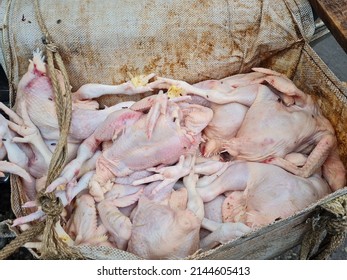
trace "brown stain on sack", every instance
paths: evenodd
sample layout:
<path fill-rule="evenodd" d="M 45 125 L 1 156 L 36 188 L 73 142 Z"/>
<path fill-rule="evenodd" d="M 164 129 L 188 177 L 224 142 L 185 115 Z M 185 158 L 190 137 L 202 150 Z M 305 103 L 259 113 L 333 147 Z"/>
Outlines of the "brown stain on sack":
<path fill-rule="evenodd" d="M 158 55 L 156 56 L 152 56 L 149 60 L 149 61 L 144 67 L 144 73 L 146 74 L 154 72 L 156 72 L 156 70 L 161 68 L 161 64 L 159 63 L 164 59 Z"/>
<path fill-rule="evenodd" d="M 212 2 L 214 1 L 208 0 L 195 0 L 192 4 L 192 8 L 208 8 L 213 4 Z"/>

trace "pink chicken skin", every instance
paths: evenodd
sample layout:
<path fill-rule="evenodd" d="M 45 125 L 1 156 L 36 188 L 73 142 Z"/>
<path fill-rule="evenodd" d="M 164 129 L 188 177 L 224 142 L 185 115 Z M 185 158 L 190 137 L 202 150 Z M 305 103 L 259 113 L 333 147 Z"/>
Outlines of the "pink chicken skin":
<path fill-rule="evenodd" d="M 150 186 L 146 188 L 144 194 L 140 199 L 135 213 L 133 219 L 133 225 L 132 234 L 129 242 L 128 251 L 147 259 L 175 259 L 184 258 L 192 254 L 199 249 L 199 232 L 204 213 L 203 203 L 200 197 L 196 192 L 195 187 L 198 176 L 191 172 L 190 174 L 183 179 L 186 191 L 172 191 L 173 184 L 169 185 L 158 192 L 153 193 Z M 152 182 L 154 188 L 156 184 Z"/>
<path fill-rule="evenodd" d="M 241 82 L 234 82 L 227 86 L 221 81 L 210 81 L 212 85 L 202 82 L 199 87 L 180 81 L 158 77 L 157 81 L 153 82 L 152 87 L 165 88 L 172 86 L 180 87 L 183 93 L 201 97 L 212 103 L 219 104 L 226 104 L 235 102 L 249 107 L 240 126 L 236 128 L 236 135 L 224 140 L 221 150 L 225 150 L 236 159 L 243 159 L 248 161 L 265 162 L 277 165 L 298 176 L 307 177 L 311 176 L 317 168 L 323 166 L 323 175 L 334 191 L 346 185 L 346 170 L 338 155 L 337 142 L 334 130 L 331 124 L 323 115 L 320 109 L 310 96 L 298 89 L 292 81 L 280 73 L 264 68 L 252 68 L 255 72 L 241 77 L 253 76 Z M 303 166 L 298 166 L 284 158 L 291 153 L 301 153 L 309 156 Z M 210 151 L 214 151 L 213 143 Z M 242 119 L 242 114 L 238 116 Z"/>
<path fill-rule="evenodd" d="M 66 166 L 61 176 L 47 188 L 51 191 L 60 184 L 69 182 L 79 171 L 84 162 L 93 155 L 101 142 L 112 141 L 112 145 L 105 149 L 96 162 L 96 174 L 90 182 L 90 190 L 97 200 L 101 200 L 109 185 L 107 182 L 113 178 L 127 176 L 134 172 L 160 165 L 168 165 L 176 163 L 182 155 L 195 154 L 201 140 L 201 132 L 211 120 L 213 114 L 211 109 L 196 104 L 177 104 L 167 99 L 166 95 L 159 96 L 153 101 L 148 101 L 150 105 L 154 102 L 160 106 L 153 106 L 148 113 L 131 110 L 133 106 L 129 109 L 125 109 L 112 113 L 96 131 L 80 145 L 77 157 Z"/>
<path fill-rule="evenodd" d="M 41 52 L 38 50 L 33 53 L 33 59 L 29 62 L 28 70 L 19 82 L 16 100 L 16 106 L 18 107 L 20 103 L 24 103 L 31 121 L 37 126 L 44 139 L 51 140 L 55 140 L 59 139 L 59 128 L 56 114 L 55 99 L 51 80 L 48 74 L 47 66 Z M 143 93 L 152 90 L 145 86 L 135 87 L 130 81 L 120 85 L 85 84 L 77 92 L 72 93 L 73 105 L 72 119 L 69 137 L 69 141 L 73 143 L 79 143 L 92 134 L 95 130 L 106 118 L 112 112 L 131 106 L 135 102 L 128 102 L 120 103 L 105 109 L 99 110 L 99 104 L 91 99 L 107 94 L 130 94 Z M 63 85 L 63 78 L 60 72 L 56 70 L 59 84 Z M 150 79 L 154 75 L 149 75 L 146 79 Z"/>
<path fill-rule="evenodd" d="M 47 187 L 46 192 L 54 191 L 65 207 L 62 216 L 62 229 L 66 230 L 74 246 L 106 246 L 130 252 L 146 259 L 181 259 L 193 254 L 199 249 L 206 250 L 240 237 L 254 229 L 291 216 L 332 192 L 344 187 L 346 182 L 346 170 L 338 154 L 337 141 L 333 127 L 310 95 L 301 91 L 286 76 L 266 68 L 254 68 L 252 73 L 234 75 L 220 80 L 208 80 L 191 85 L 183 81 L 146 75 L 118 85 L 85 84 L 72 94 L 72 120 L 68 137 L 69 153 L 67 163 L 59 176 Z M 51 159 L 60 135 L 56 111 L 56 100 L 42 52 L 35 51 L 27 72 L 20 80 L 14 112 L 0 102 L 0 107 L 11 119 L 0 118 L 0 176 L 7 172 L 20 175 L 28 202 L 23 207 L 32 207 L 32 213 L 14 220 L 14 227 L 45 218 L 45 214 L 35 199 L 38 192 L 45 187 L 46 177 Z M 132 94 L 156 92 L 136 102 L 123 102 L 101 110 L 95 98 L 108 94 Z M 63 83 L 61 74 L 57 69 L 58 83 Z M 3 160 L 7 155 L 9 162 Z"/>
<path fill-rule="evenodd" d="M 226 193 L 228 196 L 223 202 L 222 210 L 223 222 L 241 222 L 251 227 L 257 227 L 266 225 L 278 219 L 284 219 L 303 209 L 331 192 L 330 188 L 319 172 L 315 173 L 306 179 L 292 174 L 279 167 L 269 164 L 253 162 L 235 161 L 227 164 L 227 169 L 222 173 L 207 179 L 203 176 L 197 183 L 197 191 L 205 202 L 211 201 L 220 194 Z"/>

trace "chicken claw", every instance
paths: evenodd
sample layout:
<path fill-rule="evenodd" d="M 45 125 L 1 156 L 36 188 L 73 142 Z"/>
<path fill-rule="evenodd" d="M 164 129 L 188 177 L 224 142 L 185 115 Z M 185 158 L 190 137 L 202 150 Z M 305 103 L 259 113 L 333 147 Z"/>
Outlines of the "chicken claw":
<path fill-rule="evenodd" d="M 26 170 L 15 164 L 7 161 L 0 161 L 0 167 L 1 173 L 10 173 L 15 174 L 21 177 L 26 181 L 31 182 L 33 181 L 33 179 L 29 173 Z"/>
<path fill-rule="evenodd" d="M 149 87 L 148 81 L 156 75 L 152 73 L 148 75 L 143 75 L 132 77 L 131 80 L 126 82 L 119 85 L 114 85 L 92 84 L 92 83 L 81 86 L 73 95 L 74 100 L 83 100 L 96 98 L 108 94 L 118 94 L 133 95 L 152 91 L 152 87 Z"/>
<path fill-rule="evenodd" d="M 134 87 L 139 88 L 137 87 L 142 87 L 147 85 L 149 81 L 150 80 L 156 76 L 156 74 L 152 73 L 148 75 L 142 75 L 134 76 L 130 73 L 128 71 L 128 74 L 131 79 L 132 80 L 130 80 Z"/>
<path fill-rule="evenodd" d="M 251 231 L 251 228 L 242 223 L 233 223 L 229 222 L 225 223 L 218 223 L 208 219 L 204 218 L 202 222 L 202 227 L 211 231 L 213 231 L 200 241 L 200 246 L 202 250 L 207 250 L 211 249 L 219 244 L 226 243 L 239 237 Z"/>
<path fill-rule="evenodd" d="M 94 174 L 94 171 L 89 171 L 81 177 L 77 183 L 71 190 L 69 194 L 65 191 L 58 191 L 56 192 L 56 196 L 60 199 L 64 207 L 68 205 L 71 201 L 74 198 L 81 192 L 88 187 L 88 183 L 90 179 Z M 29 223 L 29 222 L 37 220 L 45 216 L 45 214 L 42 210 L 40 206 L 38 206 L 38 210 L 37 211 L 26 216 L 23 216 L 18 218 L 14 220 L 12 226 L 23 225 L 21 224 Z M 33 207 L 38 205 L 32 201 L 28 202 L 21 207 Z"/>
<path fill-rule="evenodd" d="M 152 135 L 152 133 L 154 129 L 158 119 L 160 115 L 161 114 L 165 115 L 166 114 L 167 104 L 168 100 L 166 95 L 164 95 L 162 91 L 160 91 L 157 98 L 154 100 L 156 101 L 154 105 L 150 110 L 147 115 L 147 119 L 146 132 L 148 139 L 150 139 Z"/>
<path fill-rule="evenodd" d="M 160 91 L 157 95 L 152 95 L 142 99 L 137 102 L 130 107 L 131 110 L 144 112 L 148 110 L 148 113 L 146 117 L 146 132 L 148 139 L 150 139 L 153 131 L 157 123 L 159 117 L 166 114 L 168 104 L 168 100 L 167 95 L 162 92 L 164 91 Z"/>
<path fill-rule="evenodd" d="M 195 174 L 193 170 L 191 170 L 188 176 L 187 176 L 183 178 L 183 182 L 187 190 L 188 196 L 187 209 L 188 209 L 194 213 L 200 221 L 204 218 L 204 205 L 203 201 L 201 197 L 198 193 L 196 189 L 197 182 L 199 178 L 197 174 Z"/>
<path fill-rule="evenodd" d="M 15 123 L 11 121 L 8 122 L 9 129 L 10 128 L 17 133 L 23 137 L 14 137 L 11 141 L 18 143 L 27 143 L 31 145 L 35 152 L 35 154 L 41 154 L 44 160 L 46 165 L 49 166 L 52 155 L 51 151 L 49 149 L 43 139 L 38 128 L 34 124 L 30 119 L 26 108 L 22 102 L 19 106 L 21 110 L 22 120 L 14 111 L 11 117 L 19 123 Z"/>
<path fill-rule="evenodd" d="M 4 104 L 1 101 L 0 103 L 0 109 L 7 115 L 12 119 L 12 121 L 19 125 L 22 125 L 23 123 L 23 121 L 21 117 L 20 117 L 12 110 Z"/>
<path fill-rule="evenodd" d="M 132 185 L 139 185 L 156 181 L 163 180 L 153 191 L 153 193 L 157 193 L 161 189 L 166 186 L 177 181 L 181 178 L 189 174 L 195 161 L 195 157 L 190 155 L 187 156 L 181 155 L 177 164 L 173 166 L 162 167 L 158 169 L 156 168 L 150 168 L 146 170 L 148 171 L 157 172 L 157 174 L 152 175 L 148 177 L 134 181 Z"/>
<path fill-rule="evenodd" d="M 89 184 L 89 192 L 94 198 L 96 202 L 100 202 L 100 201 L 104 200 L 104 194 L 112 189 L 113 185 L 113 184 L 110 179 L 104 184 L 100 184 L 99 180 L 97 175 L 94 175 Z"/>
<path fill-rule="evenodd" d="M 9 128 L 9 122 L 4 116 L 0 114 L 0 140 L 2 151 L 1 150 L 2 155 L 2 159 L 3 158 L 7 155 L 8 160 L 13 163 L 16 164 L 22 168 L 27 170 L 28 162 L 28 158 L 19 145 L 15 144 L 13 140 L 15 133 L 11 130 Z M 12 113 L 14 113 L 13 111 L 9 109 Z"/>

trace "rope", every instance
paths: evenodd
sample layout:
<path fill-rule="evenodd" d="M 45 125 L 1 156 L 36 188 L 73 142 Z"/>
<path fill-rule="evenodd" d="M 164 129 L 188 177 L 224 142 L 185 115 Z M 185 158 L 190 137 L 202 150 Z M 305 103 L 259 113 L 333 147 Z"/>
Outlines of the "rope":
<path fill-rule="evenodd" d="M 47 50 L 48 66 L 49 75 L 51 80 L 55 95 L 55 103 L 58 121 L 60 132 L 60 137 L 50 163 L 49 170 L 46 183 L 46 187 L 60 174 L 62 170 L 65 165 L 67 157 L 67 140 L 70 127 L 72 110 L 71 91 L 69 84 L 68 76 L 65 69 L 63 62 L 60 55 L 56 52 L 55 53 L 51 51 L 53 45 L 56 51 L 56 46 L 49 42 Z M 64 80 L 64 89 L 61 88 L 57 78 L 57 72 L 54 66 L 54 60 L 57 62 L 58 68 L 61 72 L 63 76 Z"/>
<path fill-rule="evenodd" d="M 347 195 L 343 195 L 327 203 L 321 205 L 322 210 L 309 220 L 311 223 L 311 228 L 305 235 L 303 239 L 300 256 L 300 259 L 327 259 L 336 249 L 342 245 L 347 233 Z"/>
<path fill-rule="evenodd" d="M 54 193 L 41 193 L 39 196 L 39 200 L 42 210 L 47 214 L 45 227 L 43 233 L 43 245 L 41 251 L 41 259 L 84 259 L 83 255 L 77 251 L 66 245 L 58 236 L 54 229 L 54 225 L 58 222 L 60 218 L 60 214 L 63 210 L 63 206 L 60 200 L 61 199 L 57 199 Z"/>
<path fill-rule="evenodd" d="M 59 53 L 58 46 L 54 44 L 44 23 L 40 12 L 38 0 L 35 0 L 35 10 L 37 19 L 41 29 L 45 36 L 44 42 L 46 47 L 48 70 L 55 96 L 55 104 L 60 133 L 60 137 L 50 163 L 46 184 L 46 187 L 55 179 L 59 176 L 66 163 L 68 148 L 68 135 L 70 128 L 72 113 L 72 106 L 71 89 L 67 72 L 65 68 L 64 63 Z M 39 202 L 47 216 L 46 220 L 46 224 L 43 235 L 43 245 L 41 258 L 46 259 L 84 259 L 84 257 L 77 251 L 67 246 L 58 236 L 53 226 L 59 221 L 63 206 L 60 200 L 56 198 L 54 193 L 45 194 L 44 192 L 41 192 L 38 198 Z M 59 70 L 63 77 L 64 84 L 62 85 L 58 79 Z M 55 67 L 54 63 L 56 61 L 57 69 Z"/>
<path fill-rule="evenodd" d="M 43 232 L 43 236 L 41 254 L 41 259 L 85 259 L 81 253 L 70 247 L 60 239 L 54 228 L 55 224 L 60 221 L 60 215 L 63 209 L 61 201 L 55 196 L 54 192 L 46 194 L 44 192 L 48 185 L 59 176 L 66 163 L 67 157 L 67 143 L 71 120 L 72 112 L 72 106 L 71 89 L 67 73 L 57 45 L 54 44 L 44 23 L 41 15 L 38 0 L 35 0 L 35 11 L 39 26 L 44 34 L 43 42 L 46 48 L 48 72 L 51 80 L 53 89 L 55 96 L 55 107 L 57 115 L 60 133 L 60 137 L 50 163 L 45 188 L 43 191 L 38 194 L 38 201 L 46 215 L 45 221 L 40 223 L 19 235 L 0 252 L 0 259 L 6 258 L 27 242 L 32 240 L 37 237 Z M 60 72 L 63 77 L 63 85 L 58 78 Z M 57 66 L 55 69 L 55 62 Z"/>
<path fill-rule="evenodd" d="M 1 260 L 5 259 L 11 255 L 19 248 L 29 241 L 32 240 L 42 233 L 42 232 L 44 228 L 45 227 L 44 222 L 40 222 L 29 229 L 20 234 L 0 251 L 0 258 Z"/>

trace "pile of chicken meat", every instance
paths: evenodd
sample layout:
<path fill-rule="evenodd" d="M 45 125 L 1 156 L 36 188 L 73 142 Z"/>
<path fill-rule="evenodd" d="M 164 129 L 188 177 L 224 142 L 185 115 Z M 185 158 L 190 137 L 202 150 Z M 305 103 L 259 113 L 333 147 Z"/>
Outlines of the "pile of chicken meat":
<path fill-rule="evenodd" d="M 36 198 L 39 192 L 54 192 L 64 206 L 60 221 L 55 227 L 58 235 L 70 245 L 105 246 L 127 251 L 145 259 L 184 259 L 199 250 L 209 250 L 271 223 L 289 217 L 332 192 L 344 187 L 346 182 L 346 170 L 339 157 L 334 129 L 310 95 L 303 92 L 286 76 L 266 68 L 253 68 L 251 73 L 235 75 L 218 80 L 206 80 L 192 85 L 184 81 L 160 77 L 154 74 L 133 77 L 127 82 L 117 85 L 85 84 L 72 94 L 72 116 L 68 139 L 68 153 L 66 165 L 60 175 L 51 184 L 46 184 L 49 166 L 60 135 L 54 92 L 43 54 L 37 49 L 29 63 L 28 70 L 18 84 L 15 107 L 11 109 L 1 103 L 0 127 L 1 139 L 0 152 L 1 156 L 0 167 L 1 175 L 8 173 L 18 175 L 22 183 L 22 192 L 27 201 L 22 207 L 30 208 L 31 214 L 15 219 L 12 224 L 25 231 L 34 220 L 44 220 L 46 216 Z M 105 95 L 134 95 L 134 101 L 139 93 L 147 93 L 147 97 L 137 101 L 121 102 L 109 107 L 101 107 L 96 98 Z M 26 245 L 39 250 L 42 245 L 39 240 Z M 58 81 L 63 82 L 62 74 L 57 70 Z"/>

